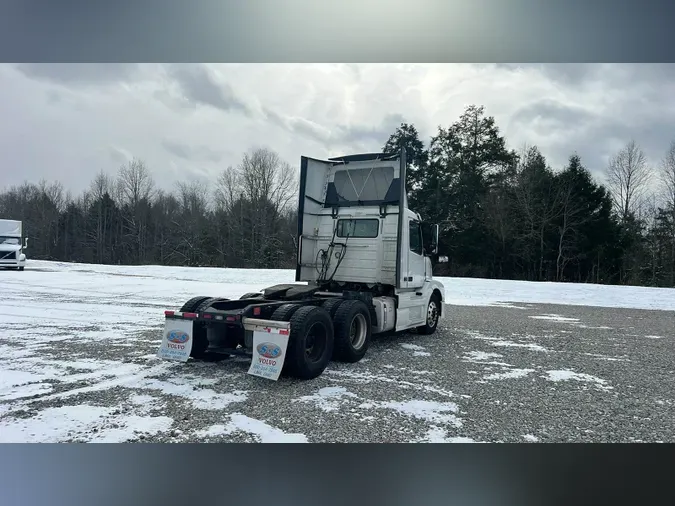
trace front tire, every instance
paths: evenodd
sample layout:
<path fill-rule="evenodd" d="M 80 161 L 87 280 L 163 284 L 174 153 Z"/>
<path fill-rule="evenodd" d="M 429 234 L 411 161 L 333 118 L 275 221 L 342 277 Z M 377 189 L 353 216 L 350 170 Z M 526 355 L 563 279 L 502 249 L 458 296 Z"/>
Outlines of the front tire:
<path fill-rule="evenodd" d="M 417 329 L 419 334 L 430 335 L 434 333 L 437 329 L 440 316 L 442 300 L 437 294 L 433 294 L 430 298 L 427 308 L 427 316 L 425 325 Z"/>

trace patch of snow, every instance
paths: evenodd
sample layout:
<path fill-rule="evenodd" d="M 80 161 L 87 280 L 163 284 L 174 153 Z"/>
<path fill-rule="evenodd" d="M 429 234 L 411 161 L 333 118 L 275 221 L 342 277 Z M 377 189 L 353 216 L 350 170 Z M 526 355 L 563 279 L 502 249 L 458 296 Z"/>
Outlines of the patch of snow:
<path fill-rule="evenodd" d="M 529 318 L 536 319 L 553 321 L 560 322 L 577 322 L 580 320 L 577 318 L 572 318 L 554 314 L 547 314 L 545 315 L 528 316 Z"/>
<path fill-rule="evenodd" d="M 213 438 L 221 436 L 230 435 L 239 432 L 247 433 L 253 435 L 260 443 L 307 443 L 308 441 L 306 436 L 302 434 L 287 433 L 264 422 L 239 413 L 235 413 L 230 416 L 230 420 L 227 425 L 221 424 L 216 424 L 202 430 L 195 431 L 194 435 L 201 438 Z"/>
<path fill-rule="evenodd" d="M 424 347 L 418 345 L 406 343 L 401 343 L 401 347 L 407 350 L 414 351 L 413 356 L 429 356 L 432 355 L 428 352 L 426 352 Z"/>
<path fill-rule="evenodd" d="M 67 406 L 52 408 L 47 408 L 41 411 L 35 417 L 10 420 L 6 419 L 0 420 L 0 443 L 21 443 L 34 442 L 55 443 L 70 439 L 79 433 L 85 432 L 90 426 L 100 421 L 112 412 L 112 408 L 97 407 L 86 405 Z"/>
<path fill-rule="evenodd" d="M 249 433 L 258 438 L 261 443 L 308 443 L 307 437 L 302 434 L 287 433 L 277 428 L 271 426 L 260 420 L 254 419 L 239 413 L 236 413 L 231 416 L 227 430 L 233 432 L 239 431 Z"/>
<path fill-rule="evenodd" d="M 516 305 L 505 302 L 494 302 L 489 304 L 490 306 L 497 307 L 516 309 L 525 310 L 529 309 L 529 307 L 521 306 Z"/>
<path fill-rule="evenodd" d="M 89 442 L 106 443 L 120 443 L 128 441 L 140 435 L 146 436 L 168 431 L 174 422 L 174 420 L 166 416 L 150 416 L 128 415 L 115 419 L 115 423 L 116 427 L 106 427 L 99 431 L 94 435 L 89 436 Z"/>
<path fill-rule="evenodd" d="M 8 368 L 6 369 L 0 369 L 0 401 L 4 401 L 36 396 L 37 395 L 49 393 L 53 388 L 51 384 L 42 382 L 52 378 L 49 374 Z"/>
<path fill-rule="evenodd" d="M 455 415 L 458 411 L 458 407 L 455 403 L 449 402 L 438 402 L 422 400 L 408 400 L 410 401 L 397 402 L 391 401 L 389 402 L 375 403 L 375 407 L 391 409 L 401 414 L 434 423 L 448 424 L 457 427 L 462 427 L 462 420 Z"/>
<path fill-rule="evenodd" d="M 479 364 L 487 366 L 513 367 L 511 364 L 504 362 L 492 360 L 488 360 L 491 358 L 496 358 L 503 357 L 503 355 L 496 353 L 490 353 L 478 351 L 472 351 L 464 354 L 461 358 L 463 362 Z M 471 374 L 477 374 L 477 372 L 473 371 L 467 371 Z"/>
<path fill-rule="evenodd" d="M 7 390 L 7 392 L 0 394 L 0 400 L 5 400 L 5 401 L 29 398 L 48 394 L 54 390 L 51 384 L 41 383 L 32 383 L 13 387 Z"/>
<path fill-rule="evenodd" d="M 147 413 L 154 409 L 159 409 L 163 404 L 158 398 L 150 395 L 140 394 L 134 394 L 129 397 L 129 401 L 139 413 Z"/>
<path fill-rule="evenodd" d="M 325 412 L 331 412 L 339 409 L 340 405 L 344 403 L 345 398 L 356 398 L 357 396 L 346 389 L 346 388 L 338 386 L 331 387 L 326 387 L 322 388 L 315 394 L 294 399 L 293 402 L 313 403 Z"/>
<path fill-rule="evenodd" d="M 524 439 L 529 442 L 537 442 L 540 440 L 535 436 L 530 434 L 526 434 L 522 436 L 523 438 Z"/>
<path fill-rule="evenodd" d="M 626 358 L 610 357 L 601 354 L 585 353 L 584 354 L 584 355 L 599 359 L 600 360 L 608 361 L 613 362 L 629 362 L 630 360 Z"/>
<path fill-rule="evenodd" d="M 532 369 L 518 369 L 514 368 L 501 373 L 494 373 L 486 376 L 482 379 L 489 380 L 516 379 L 525 377 L 536 370 Z"/>
<path fill-rule="evenodd" d="M 574 324 L 575 327 L 585 329 L 589 329 L 608 330 L 613 330 L 613 328 L 612 327 L 604 326 L 592 326 L 581 324 Z"/>
<path fill-rule="evenodd" d="M 653 335 L 646 335 L 645 338 L 652 339 L 663 339 L 663 336 Z"/>
<path fill-rule="evenodd" d="M 156 390 L 166 395 L 181 397 L 189 401 L 195 409 L 214 410 L 220 410 L 225 408 L 234 403 L 245 402 L 248 398 L 248 393 L 244 391 L 235 391 L 227 393 L 218 393 L 211 389 L 205 388 L 199 388 L 199 382 L 187 380 L 178 376 L 169 380 L 145 379 L 138 384 L 134 385 L 134 388 Z"/>
<path fill-rule="evenodd" d="M 365 384 L 376 382 L 380 382 L 388 384 L 404 390 L 412 389 L 440 395 L 451 398 L 454 397 L 454 393 L 446 389 L 424 383 L 417 383 L 389 376 L 377 375 L 367 370 L 360 372 L 347 370 L 325 369 L 324 374 L 340 377 L 344 381 L 351 381 L 356 383 Z"/>
<path fill-rule="evenodd" d="M 476 443 L 476 441 L 470 438 L 466 437 L 447 437 L 447 431 L 441 428 L 436 426 L 432 426 L 427 432 L 424 442 L 433 443 Z"/>
<path fill-rule="evenodd" d="M 226 425 L 220 424 L 216 424 L 211 426 L 206 429 L 195 431 L 195 435 L 200 438 L 210 438 L 230 434 L 231 432 Z"/>
<path fill-rule="evenodd" d="M 173 422 L 171 418 L 163 416 L 157 417 L 144 417 L 136 415 L 112 416 L 113 408 L 84 405 L 75 405 L 71 406 L 52 407 L 41 410 L 35 417 L 13 419 L 3 418 L 0 422 L 0 443 L 27 442 L 55 443 L 74 440 L 92 442 L 106 442 L 115 443 L 127 441 L 134 438 L 139 434 L 155 434 L 169 429 Z"/>
<path fill-rule="evenodd" d="M 481 334 L 474 332 L 467 333 L 473 338 L 482 340 L 486 341 L 491 345 L 497 347 L 508 347 L 521 348 L 528 349 L 532 351 L 549 352 L 546 348 L 540 345 L 533 343 L 518 343 L 511 341 L 494 337 L 485 336 Z"/>
<path fill-rule="evenodd" d="M 476 361 L 484 361 L 488 360 L 492 358 L 500 358 L 504 355 L 497 353 L 492 353 L 480 351 L 472 351 L 464 354 L 464 358 L 467 360 Z"/>
<path fill-rule="evenodd" d="M 538 282 L 471 278 L 442 277 L 438 280 L 444 284 L 446 292 L 446 304 L 465 306 L 490 306 L 503 303 L 571 305 L 595 307 L 621 308 L 675 311 L 675 299 L 672 295 L 672 289 L 668 288 L 641 287 L 580 283 Z"/>
<path fill-rule="evenodd" d="M 594 384 L 598 388 L 602 390 L 610 390 L 614 387 L 609 386 L 606 380 L 584 373 L 579 373 L 569 370 L 552 370 L 546 372 L 547 376 L 544 377 L 552 382 L 569 381 L 575 381 Z"/>

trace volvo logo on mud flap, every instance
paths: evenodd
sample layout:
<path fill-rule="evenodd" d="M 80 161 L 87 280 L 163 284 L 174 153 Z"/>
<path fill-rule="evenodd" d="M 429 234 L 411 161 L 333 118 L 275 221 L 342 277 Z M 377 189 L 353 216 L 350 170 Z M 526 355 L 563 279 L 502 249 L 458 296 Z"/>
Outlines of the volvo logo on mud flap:
<path fill-rule="evenodd" d="M 188 341 L 190 337 L 186 332 L 179 330 L 172 330 L 167 333 L 167 340 L 172 343 L 180 344 L 184 344 Z"/>
<path fill-rule="evenodd" d="M 281 348 L 277 345 L 273 343 L 263 342 L 265 343 L 261 343 L 256 347 L 257 351 L 260 356 L 265 358 L 274 359 L 278 358 L 281 354 Z"/>

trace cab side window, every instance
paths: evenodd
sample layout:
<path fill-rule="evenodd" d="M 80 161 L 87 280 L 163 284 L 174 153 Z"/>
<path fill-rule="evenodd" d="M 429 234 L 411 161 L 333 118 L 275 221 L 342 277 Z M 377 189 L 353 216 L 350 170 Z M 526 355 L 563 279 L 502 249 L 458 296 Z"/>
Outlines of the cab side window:
<path fill-rule="evenodd" d="M 423 255 L 423 246 L 422 239 L 421 230 L 419 222 L 413 220 L 409 220 L 409 237 L 410 251 L 419 255 Z"/>

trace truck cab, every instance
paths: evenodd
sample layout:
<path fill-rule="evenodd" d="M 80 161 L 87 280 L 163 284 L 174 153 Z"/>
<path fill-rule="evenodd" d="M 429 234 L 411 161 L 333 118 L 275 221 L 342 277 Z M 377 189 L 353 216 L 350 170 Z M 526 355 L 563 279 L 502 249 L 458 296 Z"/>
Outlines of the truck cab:
<path fill-rule="evenodd" d="M 24 270 L 26 262 L 26 256 L 22 251 L 27 248 L 27 239 L 23 238 L 22 233 L 22 222 L 16 220 L 0 219 L 0 268 Z"/>
<path fill-rule="evenodd" d="M 400 331 L 421 326 L 428 316 L 436 311 L 443 317 L 444 286 L 433 278 L 433 261 L 438 253 L 438 226 L 423 222 L 419 214 L 409 208 L 405 182 L 406 160 L 403 152 L 394 154 L 368 154 L 345 156 L 323 161 L 306 157 L 301 158 L 299 215 L 298 224 L 298 260 L 296 270 L 296 281 L 321 286 L 324 290 L 340 292 L 347 289 L 372 293 L 376 296 L 392 298 L 397 306 L 395 326 L 386 325 L 375 328 L 376 333 L 391 330 Z"/>

